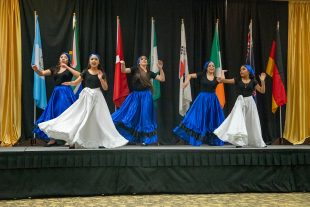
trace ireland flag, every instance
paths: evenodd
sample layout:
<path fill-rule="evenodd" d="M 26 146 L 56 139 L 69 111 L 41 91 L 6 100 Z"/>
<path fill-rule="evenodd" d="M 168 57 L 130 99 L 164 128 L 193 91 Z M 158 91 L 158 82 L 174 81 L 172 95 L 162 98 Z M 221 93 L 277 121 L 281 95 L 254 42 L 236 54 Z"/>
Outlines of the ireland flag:
<path fill-rule="evenodd" d="M 219 24 L 218 20 L 217 20 L 215 28 L 214 36 L 212 45 L 210 61 L 212 61 L 215 65 L 215 76 L 217 77 L 221 77 L 222 69 L 221 57 L 220 46 L 219 37 L 218 24 Z M 222 109 L 225 105 L 225 96 L 224 85 L 223 83 L 219 83 L 217 86 L 216 90 L 216 94 L 222 107 Z"/>

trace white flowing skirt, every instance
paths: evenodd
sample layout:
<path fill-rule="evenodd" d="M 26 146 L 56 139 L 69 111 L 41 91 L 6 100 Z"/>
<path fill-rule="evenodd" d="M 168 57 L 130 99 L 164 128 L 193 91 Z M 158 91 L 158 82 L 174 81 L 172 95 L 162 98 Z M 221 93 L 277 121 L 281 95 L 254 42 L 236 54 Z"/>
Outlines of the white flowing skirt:
<path fill-rule="evenodd" d="M 214 132 L 219 138 L 225 142 L 228 142 L 234 145 L 239 146 L 265 147 L 266 145 L 263 140 L 261 131 L 261 127 L 258 113 L 256 104 L 252 96 L 248 97 L 244 97 L 239 95 L 233 108 L 229 115 L 224 121 Z"/>
<path fill-rule="evenodd" d="M 74 145 L 79 148 L 97 148 L 100 146 L 107 148 L 112 148 L 125 145 L 129 142 L 118 133 L 112 120 L 111 115 L 103 95 L 99 88 L 94 89 L 84 88 L 80 94 L 78 100 L 59 116 L 56 118 L 39 124 L 39 128 L 43 131 L 50 137 L 66 141 L 69 145 Z"/>

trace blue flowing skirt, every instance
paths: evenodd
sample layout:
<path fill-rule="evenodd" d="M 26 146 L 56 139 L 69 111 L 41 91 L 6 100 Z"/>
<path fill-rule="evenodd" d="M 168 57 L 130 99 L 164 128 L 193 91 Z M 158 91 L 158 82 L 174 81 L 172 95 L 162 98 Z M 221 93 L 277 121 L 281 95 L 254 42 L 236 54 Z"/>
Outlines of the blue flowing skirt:
<path fill-rule="evenodd" d="M 225 143 L 212 133 L 224 120 L 224 114 L 220 104 L 217 97 L 215 93 L 204 92 L 200 92 L 179 126 L 172 131 L 179 137 L 188 143 L 194 146 L 199 146 L 204 143 L 215 146 L 219 146 Z"/>
<path fill-rule="evenodd" d="M 57 117 L 73 104 L 76 100 L 77 99 L 70 86 L 65 86 L 59 85 L 61 86 L 55 86 L 55 87 L 49 100 L 46 108 L 38 119 L 36 120 L 35 125 L 35 129 L 32 131 L 35 133 L 37 137 L 47 141 L 51 140 L 50 139 L 44 132 L 39 129 L 38 124 L 55 118 Z"/>
<path fill-rule="evenodd" d="M 150 90 L 145 90 L 141 91 L 134 91 L 129 94 L 121 106 L 117 111 L 112 114 L 112 118 L 115 125 L 120 134 L 126 138 L 129 142 L 134 143 L 140 143 L 151 144 L 157 142 L 157 127 L 156 116 L 153 104 L 152 94 Z"/>

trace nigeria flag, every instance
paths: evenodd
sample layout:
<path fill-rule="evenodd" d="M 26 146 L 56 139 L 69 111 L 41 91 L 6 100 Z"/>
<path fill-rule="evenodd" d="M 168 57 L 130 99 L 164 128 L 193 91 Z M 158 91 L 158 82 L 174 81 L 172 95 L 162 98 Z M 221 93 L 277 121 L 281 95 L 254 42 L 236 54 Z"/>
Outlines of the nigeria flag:
<path fill-rule="evenodd" d="M 151 61 L 150 66 L 150 70 L 155 73 L 159 74 L 159 70 L 157 65 L 158 63 L 157 43 L 157 41 L 155 29 L 155 21 L 153 17 L 152 19 L 151 36 L 151 58 L 150 56 Z M 160 82 L 154 79 L 153 81 L 152 79 L 153 89 L 153 100 L 155 101 L 159 99 L 160 97 Z"/>

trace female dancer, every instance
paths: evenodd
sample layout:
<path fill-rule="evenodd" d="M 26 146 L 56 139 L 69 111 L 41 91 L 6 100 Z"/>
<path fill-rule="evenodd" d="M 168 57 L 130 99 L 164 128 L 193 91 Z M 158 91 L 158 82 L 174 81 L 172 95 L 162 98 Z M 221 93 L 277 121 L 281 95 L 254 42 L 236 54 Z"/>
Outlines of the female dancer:
<path fill-rule="evenodd" d="M 194 78 L 200 79 L 201 91 L 197 97 L 182 121 L 173 131 L 177 136 L 181 138 L 185 141 L 194 146 L 199 146 L 203 143 L 219 146 L 224 144 L 224 142 L 217 138 L 212 132 L 223 122 L 224 118 L 224 114 L 218 99 L 215 93 L 215 90 L 218 83 L 217 79 L 214 75 L 215 71 L 215 66 L 213 62 L 210 61 L 205 63 L 203 71 L 196 73 L 189 74 L 186 79 L 182 87 L 184 88 L 187 87 L 191 79 Z"/>
<path fill-rule="evenodd" d="M 78 100 L 62 114 L 55 119 L 39 124 L 40 129 L 50 136 L 59 138 L 67 142 L 72 146 L 79 148 L 97 148 L 101 146 L 108 148 L 112 148 L 126 145 L 128 141 L 119 134 L 115 127 L 105 100 L 100 88 L 104 90 L 108 90 L 108 85 L 106 80 L 106 76 L 100 65 L 100 59 L 98 54 L 91 54 L 89 58 L 89 64 L 88 66 L 75 81 L 62 83 L 65 85 L 75 86 L 83 80 L 85 88 L 81 92 Z"/>
<path fill-rule="evenodd" d="M 258 83 L 254 78 L 254 71 L 250 65 L 243 65 L 240 69 L 240 78 L 234 79 L 227 79 L 217 78 L 221 82 L 231 84 L 235 84 L 239 95 L 233 108 L 230 114 L 218 128 L 213 132 L 225 142 L 229 142 L 237 147 L 247 146 L 258 147 L 267 147 L 262 138 L 261 127 L 257 107 L 253 98 L 252 95 L 255 90 L 263 94 L 265 93 L 265 82 L 266 74 L 264 73 L 260 74 L 261 87 Z"/>
<path fill-rule="evenodd" d="M 160 74 L 157 74 L 149 70 L 148 66 L 148 61 L 146 56 L 141 56 L 138 60 L 137 67 L 127 68 L 125 66 L 125 62 L 121 60 L 121 71 L 124 73 L 132 73 L 132 85 L 133 91 L 127 97 L 119 109 L 114 113 L 112 115 L 113 120 L 118 130 L 129 142 L 134 143 L 141 143 L 145 145 L 151 144 L 157 142 L 157 126 L 156 117 L 153 104 L 152 93 L 152 85 L 150 80 L 151 78 L 163 82 L 165 81 L 165 75 L 163 69 L 163 62 L 159 60 L 158 62 L 158 66 L 160 70 Z"/>
<path fill-rule="evenodd" d="M 38 124 L 52 119 L 57 117 L 76 101 L 76 97 L 71 88 L 72 87 L 61 85 L 64 82 L 70 81 L 73 76 L 77 77 L 81 74 L 69 66 L 71 63 L 70 59 L 70 55 L 66 53 L 62 53 L 59 58 L 58 65 L 49 69 L 43 71 L 38 69 L 38 66 L 34 65 L 32 67 L 37 74 L 41 76 L 53 76 L 56 85 L 49 100 L 46 108 L 39 118 L 36 120 L 35 125 L 34 133 L 40 138 L 41 138 L 48 142 L 45 146 L 49 147 L 57 144 L 55 139 L 49 137 L 43 132 L 38 128 Z"/>

